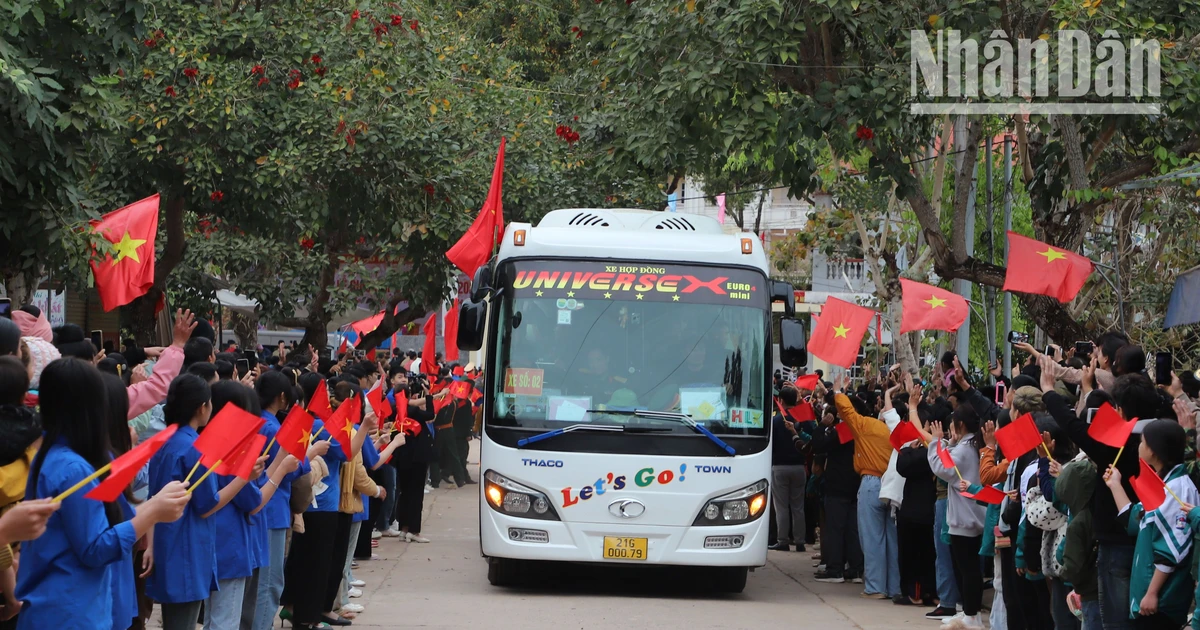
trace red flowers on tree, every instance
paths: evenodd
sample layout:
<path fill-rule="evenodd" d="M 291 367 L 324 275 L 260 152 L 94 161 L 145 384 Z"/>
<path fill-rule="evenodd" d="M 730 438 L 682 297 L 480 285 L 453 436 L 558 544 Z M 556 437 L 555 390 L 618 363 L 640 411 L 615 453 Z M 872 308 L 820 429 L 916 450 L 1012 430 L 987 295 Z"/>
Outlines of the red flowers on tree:
<path fill-rule="evenodd" d="M 436 192 L 436 188 L 431 184 L 426 184 L 424 187 L 424 191 L 428 196 L 433 197 Z"/>
<path fill-rule="evenodd" d="M 222 191 L 218 190 L 214 191 L 210 194 L 210 199 L 215 202 L 219 202 L 223 201 L 224 195 Z"/>
<path fill-rule="evenodd" d="M 265 75 L 265 70 L 264 66 L 260 65 L 256 65 L 252 67 L 251 72 L 252 76 L 261 76 Z"/>
<path fill-rule="evenodd" d="M 867 141 L 871 140 L 874 136 L 873 130 L 871 128 L 864 126 L 860 126 L 856 132 L 856 137 L 861 141 Z"/>
<path fill-rule="evenodd" d="M 153 38 L 150 38 L 143 41 L 143 45 L 148 48 L 154 48 L 157 44 L 157 40 Z"/>
<path fill-rule="evenodd" d="M 320 65 L 324 59 L 319 55 L 312 55 L 310 60 L 313 65 Z"/>
<path fill-rule="evenodd" d="M 410 29 L 414 32 L 419 32 L 419 21 L 416 19 L 412 19 L 409 24 Z"/>
<path fill-rule="evenodd" d="M 315 241 L 310 238 L 302 238 L 300 242 L 301 247 L 306 250 L 312 250 L 315 246 Z"/>
<path fill-rule="evenodd" d="M 379 23 L 374 26 L 372 30 L 377 38 L 382 38 L 382 36 L 388 33 L 389 27 L 383 23 Z"/>
<path fill-rule="evenodd" d="M 260 78 L 258 82 L 257 83 L 257 87 L 261 87 L 270 83 L 268 78 L 264 76 L 264 77 Z"/>
<path fill-rule="evenodd" d="M 358 19 L 360 19 L 360 11 L 356 9 L 351 13 L 348 28 L 353 28 Z"/>
<path fill-rule="evenodd" d="M 298 69 L 292 69 L 289 73 L 289 81 L 287 85 L 288 88 L 294 90 L 300 86 L 302 77 L 302 72 Z"/>
<path fill-rule="evenodd" d="M 403 26 L 404 20 L 403 15 L 393 14 L 391 17 L 391 26 Z"/>
<path fill-rule="evenodd" d="M 579 141 L 580 135 L 569 126 L 565 125 L 560 125 L 556 127 L 555 134 L 569 144 L 573 144 Z"/>
<path fill-rule="evenodd" d="M 184 76 L 188 78 L 195 79 L 198 75 L 198 69 L 191 67 L 183 69 Z"/>
<path fill-rule="evenodd" d="M 326 68 L 322 66 L 323 67 L 317 67 L 314 69 L 314 73 L 319 76 L 324 76 L 326 72 Z"/>
<path fill-rule="evenodd" d="M 572 26 L 571 28 L 571 32 L 575 33 L 577 39 L 582 38 L 583 34 L 582 30 L 577 26 Z"/>
<path fill-rule="evenodd" d="M 166 95 L 173 98 L 177 96 L 177 92 L 174 86 L 172 85 L 166 87 L 164 91 Z"/>

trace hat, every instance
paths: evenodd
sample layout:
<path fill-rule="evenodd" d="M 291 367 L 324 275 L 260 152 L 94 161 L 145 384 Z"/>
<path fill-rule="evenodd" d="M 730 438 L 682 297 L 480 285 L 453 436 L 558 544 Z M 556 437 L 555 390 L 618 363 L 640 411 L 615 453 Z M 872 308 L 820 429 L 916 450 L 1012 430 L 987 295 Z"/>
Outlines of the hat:
<path fill-rule="evenodd" d="M 40 382 L 40 376 L 45 367 L 51 362 L 61 358 L 61 353 L 54 345 L 38 337 L 24 337 L 23 340 L 29 352 L 31 360 L 30 365 L 32 373 L 30 381 L 30 389 L 37 389 Z"/>
<path fill-rule="evenodd" d="M 472 373 L 476 371 L 476 367 L 474 363 L 469 363 L 465 366 L 465 371 L 469 373 Z"/>
<path fill-rule="evenodd" d="M 18 310 L 11 313 L 13 320 L 21 330 L 22 336 L 27 337 L 37 337 L 49 342 L 53 341 L 52 329 L 44 314 L 40 313 L 36 316 L 22 310 Z"/>
<path fill-rule="evenodd" d="M 606 405 L 606 408 L 626 408 L 636 406 L 638 402 L 636 393 L 629 389 L 623 388 L 615 391 Z"/>

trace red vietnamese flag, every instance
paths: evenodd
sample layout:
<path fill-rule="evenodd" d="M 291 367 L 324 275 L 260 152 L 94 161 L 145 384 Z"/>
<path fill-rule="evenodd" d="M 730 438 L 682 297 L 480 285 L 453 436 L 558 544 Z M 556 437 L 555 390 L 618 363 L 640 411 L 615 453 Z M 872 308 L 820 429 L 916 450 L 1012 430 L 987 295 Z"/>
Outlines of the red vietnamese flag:
<path fill-rule="evenodd" d="M 267 442 L 266 436 L 259 433 L 253 433 L 234 449 L 225 461 L 215 467 L 214 472 L 219 475 L 230 475 L 249 480 L 251 473 Z"/>
<path fill-rule="evenodd" d="M 819 376 L 815 373 L 798 377 L 795 382 L 795 386 L 799 389 L 814 391 L 819 381 Z"/>
<path fill-rule="evenodd" d="M 910 422 L 905 420 L 898 423 L 896 427 L 891 433 L 889 437 L 889 441 L 895 450 L 900 450 L 908 443 L 914 440 L 921 440 L 921 435 L 914 425 Z"/>
<path fill-rule="evenodd" d="M 966 493 L 960 493 L 966 497 L 989 504 L 1000 505 L 1003 501 L 1005 497 L 1005 493 L 991 486 L 984 486 L 979 492 L 974 494 Z"/>
<path fill-rule="evenodd" d="M 446 253 L 447 258 L 469 277 L 473 277 L 478 268 L 484 265 L 490 257 L 495 246 L 503 236 L 504 226 L 502 203 L 502 187 L 506 138 L 502 137 L 494 167 L 488 194 L 480 213 L 467 231 Z"/>
<path fill-rule="evenodd" d="M 459 322 L 459 301 L 456 297 L 452 306 L 445 316 L 443 335 L 446 361 L 453 362 L 459 360 L 459 350 L 457 344 L 457 338 Z"/>
<path fill-rule="evenodd" d="M 835 430 L 842 445 L 854 440 L 853 434 L 848 424 L 843 422 L 835 425 Z"/>
<path fill-rule="evenodd" d="M 963 297 L 941 288 L 901 278 L 900 282 L 902 289 L 902 315 L 900 334 L 921 330 L 941 330 L 953 332 L 958 330 L 969 315 L 969 305 Z"/>
<path fill-rule="evenodd" d="M 115 501 L 133 481 L 137 474 L 153 456 L 177 430 L 179 425 L 172 424 L 111 462 L 110 470 L 106 479 L 88 492 L 84 497 L 106 502 Z"/>
<path fill-rule="evenodd" d="M 1139 458 L 1140 474 L 1129 479 L 1130 484 L 1146 512 L 1158 509 L 1166 501 L 1165 485 L 1161 479 L 1145 460 Z"/>
<path fill-rule="evenodd" d="M 808 349 L 815 356 L 831 364 L 849 368 L 855 363 L 863 337 L 867 332 L 876 311 L 831 297 L 824 305 L 820 318 L 809 341 Z"/>
<path fill-rule="evenodd" d="M 423 327 L 422 331 L 425 337 L 421 358 L 421 368 L 422 372 L 431 376 L 437 376 L 439 369 L 436 360 L 436 313 L 431 313 Z"/>
<path fill-rule="evenodd" d="M 1003 453 L 1005 460 L 1014 461 L 1032 450 L 1043 444 L 1043 438 L 1037 429 L 1031 414 L 1027 413 L 1021 417 L 995 432 L 995 438 Z"/>
<path fill-rule="evenodd" d="M 1117 448 L 1125 447 L 1137 420 L 1126 422 L 1116 411 L 1113 407 L 1106 402 L 1096 411 L 1088 430 L 1088 435 L 1100 443 Z"/>
<path fill-rule="evenodd" d="M 155 239 L 157 232 L 159 201 L 159 194 L 147 198 L 107 214 L 97 221 L 90 222 L 94 231 L 111 244 L 107 251 L 94 252 L 90 263 L 98 292 L 105 312 L 126 304 L 147 293 L 154 283 L 155 263 Z"/>
<path fill-rule="evenodd" d="M 306 407 L 307 411 L 315 416 L 324 420 L 329 419 L 333 413 L 333 409 L 331 405 L 327 387 L 327 382 L 323 379 L 321 379 L 315 389 L 313 394 Z"/>
<path fill-rule="evenodd" d="M 790 409 L 788 414 L 794 421 L 799 422 L 811 421 L 816 419 L 814 408 L 808 401 L 802 401 Z"/>
<path fill-rule="evenodd" d="M 367 393 L 366 398 L 377 418 L 382 422 L 391 415 L 392 411 L 391 405 L 384 396 L 383 389 L 380 385 L 381 381 Z"/>
<path fill-rule="evenodd" d="M 1082 256 L 1009 231 L 1008 236 L 1009 252 L 1008 263 L 1003 290 L 1045 295 L 1056 298 L 1063 303 L 1071 301 L 1078 293 L 1094 269 L 1092 261 Z"/>
<path fill-rule="evenodd" d="M 449 387 L 450 395 L 457 400 L 465 400 L 470 396 L 471 386 L 469 382 L 464 380 L 459 380 L 451 383 Z"/>
<path fill-rule="evenodd" d="M 948 470 L 957 468 L 957 466 L 948 450 L 946 450 L 940 440 L 936 443 L 936 452 L 944 468 Z"/>
<path fill-rule="evenodd" d="M 407 393 L 404 391 L 399 391 L 394 394 L 396 417 L 394 422 L 399 423 L 407 419 L 407 410 L 408 404 Z"/>
<path fill-rule="evenodd" d="M 248 436 L 259 431 L 265 421 L 232 404 L 228 404 L 208 422 L 192 446 L 201 453 L 200 463 L 208 468 L 212 468 L 218 461 L 229 461 L 229 457 L 239 455 L 238 449 Z"/>
<path fill-rule="evenodd" d="M 276 443 L 287 452 L 303 462 L 311 442 L 314 418 L 299 405 L 294 405 L 275 436 Z"/>
<path fill-rule="evenodd" d="M 327 432 L 337 441 L 348 460 L 353 459 L 351 442 L 354 435 L 354 427 L 358 422 L 361 416 L 361 401 L 358 395 L 354 395 L 341 403 L 325 425 Z"/>
<path fill-rule="evenodd" d="M 376 349 L 372 347 L 372 349 L 368 351 L 365 355 L 365 359 L 368 361 L 375 362 L 376 360 Z"/>

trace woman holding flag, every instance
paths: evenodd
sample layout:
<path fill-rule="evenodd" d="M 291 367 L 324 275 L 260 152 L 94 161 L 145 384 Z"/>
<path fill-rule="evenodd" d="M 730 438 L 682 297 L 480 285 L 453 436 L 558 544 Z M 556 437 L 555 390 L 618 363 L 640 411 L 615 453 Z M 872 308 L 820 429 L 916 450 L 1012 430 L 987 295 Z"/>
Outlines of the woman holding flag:
<path fill-rule="evenodd" d="M 23 604 L 17 625 L 19 629 L 64 628 L 113 628 L 115 609 L 137 611 L 132 581 L 119 578 L 116 572 L 129 571 L 133 544 L 156 524 L 174 522 L 185 510 L 190 498 L 182 483 L 162 484 L 148 501 L 140 505 L 129 521 L 116 501 L 103 502 L 84 496 L 100 485 L 93 473 L 110 463 L 107 390 L 99 372 L 92 364 L 75 359 L 60 359 L 48 364 L 40 379 L 42 425 L 45 430 L 44 442 L 32 464 L 26 494 L 28 499 L 53 498 L 62 505 L 48 522 L 44 535 L 23 545 L 15 595 Z M 122 622 L 126 628 L 132 621 L 132 614 Z"/>
<path fill-rule="evenodd" d="M 1186 622 L 1193 594 L 1194 584 L 1190 569 L 1193 538 L 1193 530 L 1184 507 L 1200 503 L 1200 497 L 1183 464 L 1187 432 L 1176 422 L 1171 420 L 1156 420 L 1144 426 L 1138 450 L 1140 474 L 1130 480 L 1141 501 L 1133 505 L 1121 483 L 1121 472 L 1110 464 L 1104 478 L 1117 506 L 1117 520 L 1136 536 L 1134 558 L 1131 571 L 1129 594 L 1130 617 L 1138 628 L 1177 630 Z"/>
<path fill-rule="evenodd" d="M 201 429 L 208 425 L 212 412 L 210 387 L 203 379 L 186 373 L 171 383 L 164 409 L 165 422 L 178 428 L 150 462 L 150 492 L 154 494 L 176 482 L 190 483 L 188 490 L 192 499 L 180 520 L 155 527 L 152 551 L 154 566 L 146 585 L 146 593 L 161 605 L 164 630 L 194 630 L 202 603 L 218 588 L 216 538 L 216 522 L 211 518 L 243 489 L 248 481 L 239 478 L 220 489 L 210 470 L 200 471 L 201 458 L 212 459 L 213 453 L 203 453 L 195 447 Z M 224 456 L 237 445 L 220 439 L 210 427 L 210 442 L 224 442 Z M 257 477 L 263 466 L 258 463 L 252 476 Z M 219 466 L 221 457 L 217 456 L 212 466 Z"/>
<path fill-rule="evenodd" d="M 918 429 L 928 446 L 928 460 L 933 474 L 949 484 L 947 510 L 947 520 L 956 585 L 962 598 L 963 611 L 959 615 L 944 622 L 943 628 L 984 628 L 980 615 L 983 579 L 979 554 L 982 542 L 985 509 L 972 498 L 966 496 L 960 488 L 962 482 L 975 487 L 979 486 L 980 449 L 983 444 L 979 417 L 971 405 L 959 405 L 951 415 L 951 438 L 949 450 L 942 445 L 943 429 L 939 422 L 931 422 L 927 430 L 920 427 L 916 404 L 909 408 L 910 420 Z M 909 400 L 920 400 L 923 390 L 916 384 Z"/>

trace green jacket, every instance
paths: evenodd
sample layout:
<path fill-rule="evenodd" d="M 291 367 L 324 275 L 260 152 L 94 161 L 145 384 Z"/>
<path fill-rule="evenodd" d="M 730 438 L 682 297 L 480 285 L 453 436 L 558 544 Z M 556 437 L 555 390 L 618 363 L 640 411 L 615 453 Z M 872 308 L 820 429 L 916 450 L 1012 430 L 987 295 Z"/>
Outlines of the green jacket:
<path fill-rule="evenodd" d="M 1098 600 L 1097 572 L 1097 548 L 1093 535 L 1091 501 L 1096 485 L 1097 474 L 1095 465 L 1090 460 L 1084 459 L 1065 465 L 1054 485 L 1055 498 L 1068 506 L 1068 525 L 1062 548 L 1062 576 L 1086 602 Z"/>

